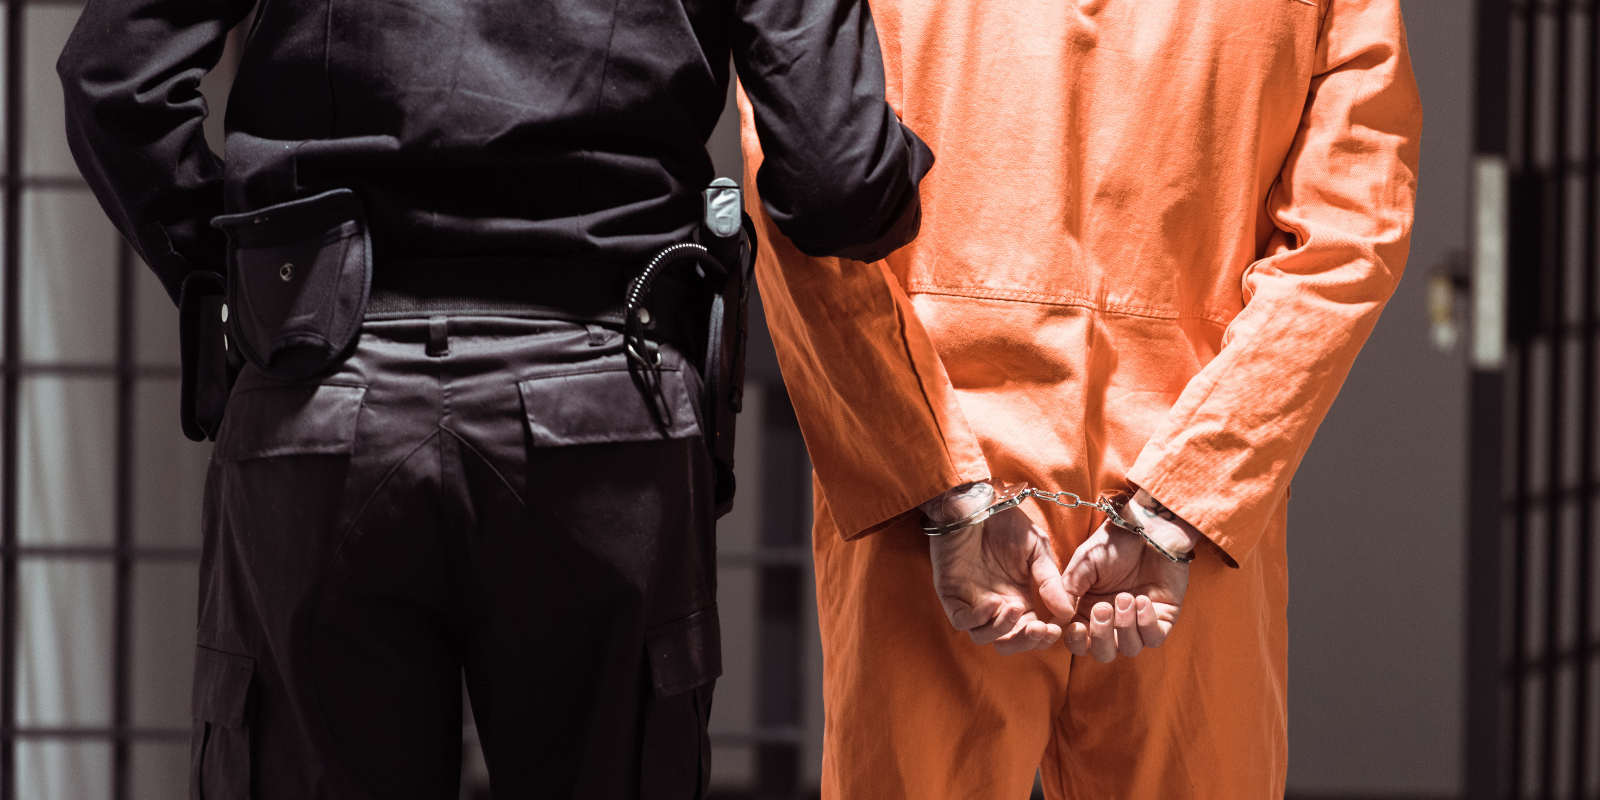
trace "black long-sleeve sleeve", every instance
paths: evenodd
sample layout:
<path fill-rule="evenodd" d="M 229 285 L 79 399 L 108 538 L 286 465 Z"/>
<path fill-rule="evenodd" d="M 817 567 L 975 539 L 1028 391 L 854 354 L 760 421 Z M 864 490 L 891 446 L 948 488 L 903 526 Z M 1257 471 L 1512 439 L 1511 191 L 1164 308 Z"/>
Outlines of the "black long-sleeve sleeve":
<path fill-rule="evenodd" d="M 780 230 L 803 252 L 815 256 L 839 255 L 872 261 L 907 243 L 915 235 L 920 209 L 916 185 L 934 162 L 930 148 L 898 119 L 884 98 L 884 73 L 876 32 L 867 3 L 835 0 L 740 0 L 734 42 L 735 64 L 755 113 L 754 124 L 765 154 L 757 179 L 763 203 Z"/>
<path fill-rule="evenodd" d="M 208 225 L 210 218 L 222 212 L 222 163 L 206 144 L 201 126 L 208 110 L 199 89 L 201 77 L 219 61 L 227 32 L 249 12 L 249 0 L 97 0 L 87 5 L 56 67 L 65 86 L 66 130 L 72 153 L 110 218 L 155 272 L 176 302 L 178 285 L 194 269 L 222 270 L 224 239 Z"/>
<path fill-rule="evenodd" d="M 201 133 L 206 109 L 198 82 L 220 57 L 227 31 L 248 13 L 253 0 L 90 0 L 57 65 L 65 90 L 68 138 L 79 166 L 109 215 L 174 296 L 190 270 L 222 270 L 225 242 L 207 223 L 218 214 L 252 210 L 339 187 L 354 188 L 366 206 L 379 270 L 385 256 L 521 256 L 641 263 L 660 248 L 685 238 L 700 218 L 699 193 L 715 175 L 704 146 L 723 108 L 730 52 L 753 103 L 768 160 L 757 181 L 778 225 L 808 252 L 873 259 L 910 240 L 919 218 L 916 186 L 933 156 L 885 102 L 882 63 L 869 11 L 863 0 L 477 0 L 386 0 L 261 0 L 228 103 L 226 162 L 209 150 Z"/>

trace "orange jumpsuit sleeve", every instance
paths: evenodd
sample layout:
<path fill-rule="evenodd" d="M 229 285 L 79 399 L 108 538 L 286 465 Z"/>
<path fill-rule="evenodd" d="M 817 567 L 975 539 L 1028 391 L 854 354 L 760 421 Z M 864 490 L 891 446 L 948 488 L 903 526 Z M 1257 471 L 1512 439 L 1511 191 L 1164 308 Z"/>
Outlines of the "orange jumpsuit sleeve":
<path fill-rule="evenodd" d="M 880 263 L 804 256 L 778 229 L 764 209 L 754 181 L 762 160 L 751 107 L 741 87 L 738 95 L 745 157 L 746 208 L 757 228 L 759 243 L 755 269 L 762 301 L 790 397 L 812 458 L 816 477 L 836 525 L 846 540 L 880 530 L 930 499 L 959 484 L 991 477 L 977 438 L 965 420 L 936 349 L 897 279 Z"/>
<path fill-rule="evenodd" d="M 1189 383 L 1130 469 L 1127 477 L 1205 533 L 1235 564 L 1247 558 L 1287 493 L 1291 478 L 1397 282 L 1407 254 L 1414 201 L 1421 113 L 1397 0 L 1323 0 L 1328 4 L 1319 38 L 1315 73 L 1294 143 L 1265 205 L 1275 229 L 1262 258 L 1245 269 L 1242 282 L 1244 307 L 1227 327 L 1220 352 Z"/>

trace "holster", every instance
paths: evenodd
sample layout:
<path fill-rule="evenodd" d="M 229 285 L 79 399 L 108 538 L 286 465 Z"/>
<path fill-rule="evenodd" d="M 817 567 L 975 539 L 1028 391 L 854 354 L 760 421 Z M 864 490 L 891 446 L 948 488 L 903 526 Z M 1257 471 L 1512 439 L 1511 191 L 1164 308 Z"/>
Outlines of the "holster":
<path fill-rule="evenodd" d="M 716 471 L 714 505 L 717 517 L 729 512 L 736 489 L 734 472 L 736 416 L 742 408 L 746 340 L 748 333 L 748 301 L 756 242 L 753 223 L 742 211 L 741 191 L 730 179 L 717 179 L 705 192 L 705 219 L 694 233 L 694 241 L 670 245 L 657 254 L 628 285 L 622 310 L 624 348 L 630 375 L 662 432 L 673 426 L 672 411 L 661 388 L 661 362 L 655 339 L 688 346 L 686 352 L 699 364 L 703 387 L 700 413 L 703 436 Z M 695 314 L 705 314 L 706 324 L 675 338 L 653 318 L 648 306 L 653 291 L 661 284 L 706 287 L 708 292 L 691 291 L 676 300 Z"/>
<path fill-rule="evenodd" d="M 707 339 L 708 345 L 703 368 L 706 393 L 703 416 L 716 475 L 714 498 L 717 517 L 730 511 L 737 484 L 734 477 L 736 417 L 742 410 L 748 328 L 748 298 L 753 279 L 753 265 L 757 242 L 752 220 L 742 213 L 739 235 L 708 246 L 730 268 L 728 281 L 712 301 Z"/>

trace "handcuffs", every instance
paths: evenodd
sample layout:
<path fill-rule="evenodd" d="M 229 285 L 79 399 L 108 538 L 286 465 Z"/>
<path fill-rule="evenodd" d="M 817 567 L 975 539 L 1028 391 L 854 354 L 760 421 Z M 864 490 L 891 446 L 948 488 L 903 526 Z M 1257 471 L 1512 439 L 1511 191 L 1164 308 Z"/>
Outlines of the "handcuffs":
<path fill-rule="evenodd" d="M 1030 497 L 1055 503 L 1066 508 L 1091 507 L 1103 512 L 1112 524 L 1140 536 L 1162 556 L 1175 563 L 1187 564 L 1195 559 L 1194 551 L 1178 555 L 1152 539 L 1141 526 L 1131 522 L 1122 517 L 1117 508 L 1131 501 L 1131 497 L 1103 494 L 1094 501 L 1085 501 L 1078 495 L 1067 491 L 1049 492 L 1033 488 L 1027 482 L 1007 483 L 996 479 L 988 482 L 994 493 L 991 503 L 961 519 L 943 524 L 932 524 L 931 520 L 924 516 L 923 531 L 931 537 L 949 534 L 984 521 L 998 513 L 1016 506 Z"/>

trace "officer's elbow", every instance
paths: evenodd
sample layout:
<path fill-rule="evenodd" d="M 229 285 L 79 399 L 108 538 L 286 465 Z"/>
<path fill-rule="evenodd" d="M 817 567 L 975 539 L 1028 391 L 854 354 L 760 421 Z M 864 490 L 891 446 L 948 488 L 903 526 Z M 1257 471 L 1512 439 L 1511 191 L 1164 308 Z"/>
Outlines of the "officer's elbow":
<path fill-rule="evenodd" d="M 863 215 L 851 218 L 837 217 L 827 229 L 799 231 L 791 239 L 801 252 L 814 257 L 832 256 L 868 262 L 881 259 L 914 239 L 920 228 L 920 199 L 916 186 L 909 187 L 899 202 L 890 206 L 886 213 L 869 218 Z"/>
<path fill-rule="evenodd" d="M 878 260 L 914 239 L 920 225 L 919 183 L 932 167 L 935 155 L 914 132 L 895 121 L 889 140 L 871 148 L 848 149 L 832 162 L 837 168 L 791 176 L 803 190 L 784 194 L 778 204 L 786 214 L 773 213 L 779 227 L 803 253 L 814 256 L 834 256 L 866 261 Z"/>
<path fill-rule="evenodd" d="M 84 70 L 82 60 L 70 45 L 61 52 L 55 64 L 56 74 L 62 86 L 67 113 L 70 115 L 80 94 L 78 90 L 81 76 Z"/>
<path fill-rule="evenodd" d="M 70 40 L 56 61 L 55 70 L 62 86 L 64 111 L 70 127 L 73 120 L 84 116 L 96 108 L 99 93 L 95 89 L 94 74 L 97 66 L 89 48 L 76 46 L 76 42 Z"/>
<path fill-rule="evenodd" d="M 814 257 L 843 257 L 866 261 L 876 260 L 910 241 L 915 235 L 920 219 L 918 180 L 921 176 L 902 167 L 898 170 L 882 170 L 866 179 L 840 180 L 834 176 L 810 175 L 800 180 L 782 182 L 805 187 L 797 192 L 770 191 L 764 184 L 762 194 L 768 200 L 767 209 L 779 229 L 801 252 Z"/>

